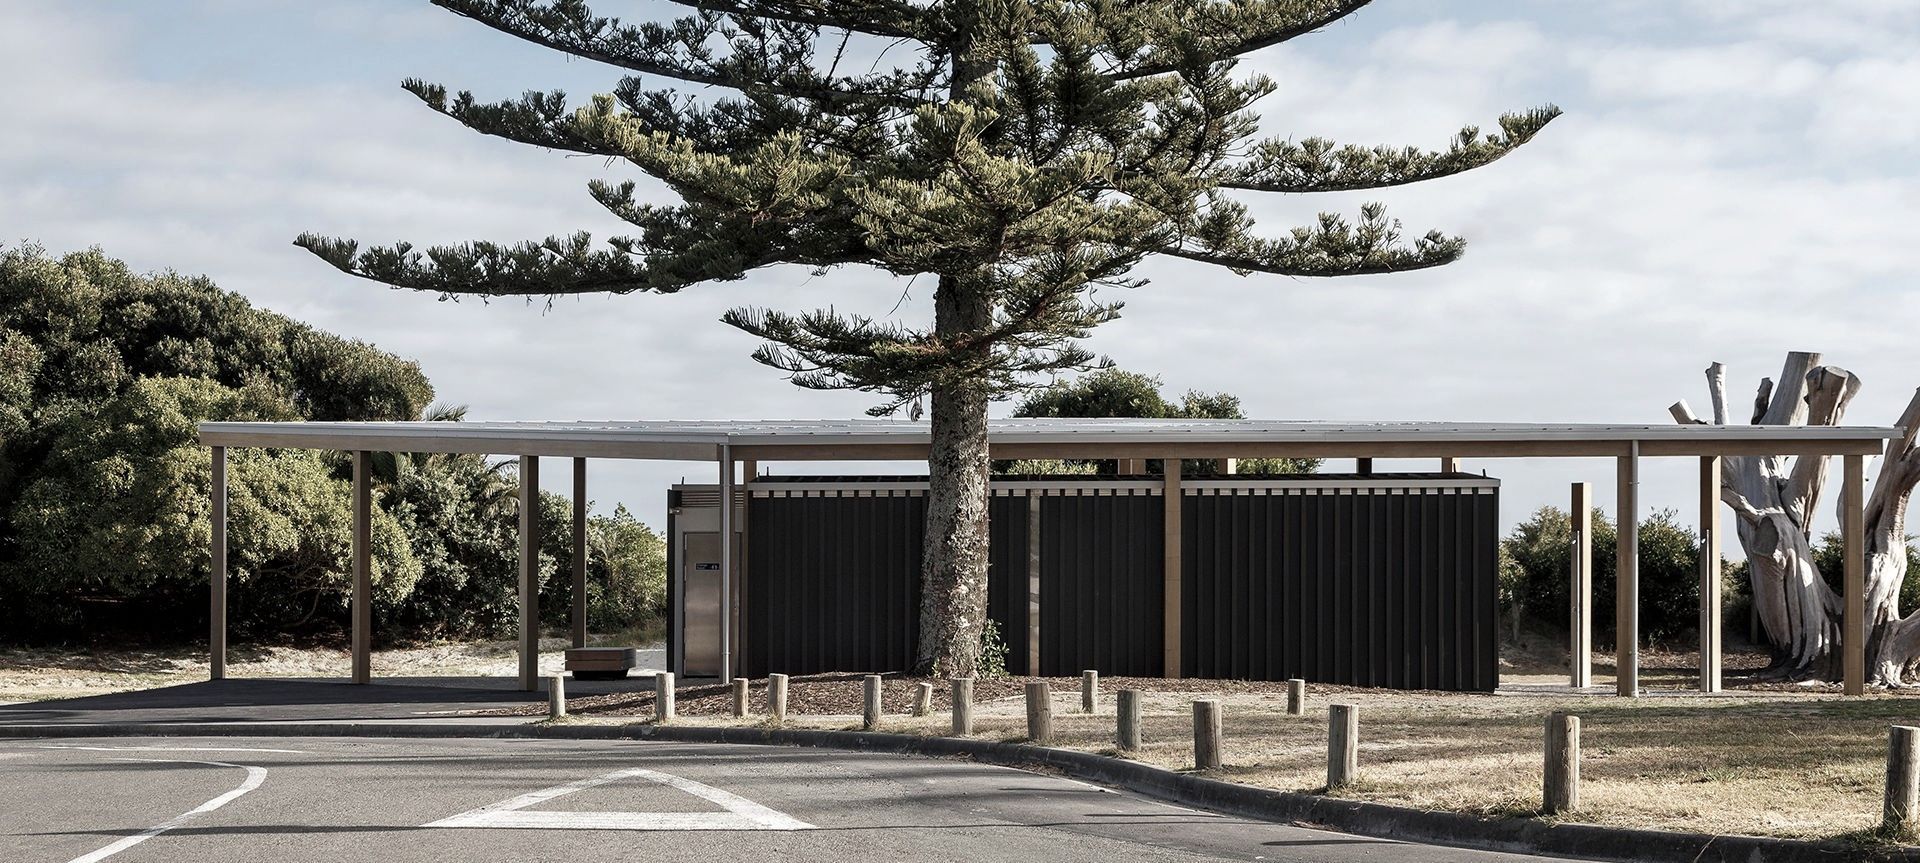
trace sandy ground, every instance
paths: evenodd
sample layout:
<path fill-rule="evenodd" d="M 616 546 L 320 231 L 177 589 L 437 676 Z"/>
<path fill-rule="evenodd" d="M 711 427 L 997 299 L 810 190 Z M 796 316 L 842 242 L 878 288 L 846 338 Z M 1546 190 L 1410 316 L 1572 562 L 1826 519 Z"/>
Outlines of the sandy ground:
<path fill-rule="evenodd" d="M 208 678 L 208 653 L 189 649 L 68 651 L 32 649 L 0 649 L 0 702 L 57 699 L 197 682 Z M 518 673 L 513 641 L 447 643 L 377 651 L 372 656 L 372 671 L 376 677 L 443 676 L 510 677 Z M 229 671 L 235 677 L 349 677 L 351 656 L 343 649 L 248 646 L 229 650 Z M 561 674 L 566 639 L 550 638 L 541 640 L 541 674 Z"/>

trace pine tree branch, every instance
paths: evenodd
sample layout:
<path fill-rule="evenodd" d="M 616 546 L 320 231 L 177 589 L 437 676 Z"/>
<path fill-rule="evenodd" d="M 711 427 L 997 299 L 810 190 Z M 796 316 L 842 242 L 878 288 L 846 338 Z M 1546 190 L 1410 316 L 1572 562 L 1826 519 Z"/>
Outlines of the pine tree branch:
<path fill-rule="evenodd" d="M 1373 0 L 1198 0 L 1174 15 L 1163 6 L 1145 3 L 1143 7 L 1159 17 L 1150 37 L 1141 40 L 1152 48 L 1119 62 L 1108 74 L 1113 80 L 1128 80 L 1170 73 L 1186 68 L 1206 66 L 1307 35 L 1358 11 Z"/>
<path fill-rule="evenodd" d="M 1459 259 L 1464 250 L 1464 240 L 1435 231 L 1414 240 L 1410 245 L 1401 243 L 1401 223 L 1387 218 L 1380 204 L 1365 205 L 1357 225 L 1336 214 L 1322 214 L 1316 226 L 1295 228 L 1287 238 L 1265 239 L 1251 236 L 1251 223 L 1239 205 L 1218 199 L 1184 242 L 1153 249 L 1155 253 L 1213 264 L 1243 275 L 1253 272 L 1302 277 L 1327 277 L 1394 273 L 1441 266 Z"/>
<path fill-rule="evenodd" d="M 932 17 L 927 10 L 906 3 L 869 0 L 723 0 L 670 0 L 676 4 L 696 9 L 733 15 L 756 17 L 861 33 L 876 36 L 925 40 L 934 31 Z"/>
<path fill-rule="evenodd" d="M 1445 151 L 1424 151 L 1417 148 L 1338 146 L 1324 138 L 1308 138 L 1298 142 L 1274 139 L 1258 143 L 1248 160 L 1227 170 L 1219 185 L 1224 188 L 1289 193 L 1348 191 L 1392 187 L 1453 175 L 1492 163 L 1526 143 L 1562 112 L 1551 105 L 1524 112 L 1504 114 L 1500 119 L 1501 134 L 1483 135 L 1477 127 L 1464 127 Z"/>
<path fill-rule="evenodd" d="M 522 39 L 573 55 L 636 71 L 688 82 L 825 103 L 878 102 L 909 107 L 926 101 L 924 93 L 937 85 L 939 69 L 934 65 L 882 74 L 834 77 L 817 73 L 811 66 L 811 43 L 815 29 L 809 25 L 773 20 L 734 18 L 710 10 L 666 23 L 626 24 L 617 19 L 597 17 L 579 0 L 433 0 L 435 5 Z M 726 41 L 734 49 L 726 57 L 716 57 L 711 42 Z"/>

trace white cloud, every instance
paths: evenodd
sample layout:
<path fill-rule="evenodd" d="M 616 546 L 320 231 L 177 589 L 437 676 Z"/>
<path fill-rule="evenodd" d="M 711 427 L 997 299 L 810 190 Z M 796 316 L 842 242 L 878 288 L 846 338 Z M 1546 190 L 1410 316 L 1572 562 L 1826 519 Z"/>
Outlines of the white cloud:
<path fill-rule="evenodd" d="M 1553 100 L 1570 110 L 1535 142 L 1491 168 L 1432 183 L 1360 195 L 1249 199 L 1276 232 L 1324 208 L 1344 212 L 1381 199 L 1416 232 L 1436 226 L 1470 238 L 1468 258 L 1441 271 L 1336 281 L 1241 278 L 1178 261 L 1149 263 L 1150 287 L 1126 294 L 1128 317 L 1099 331 L 1090 346 L 1131 368 L 1163 374 L 1170 387 L 1238 392 L 1255 416 L 1664 422 L 1667 402 L 1701 398 L 1700 371 L 1710 359 L 1731 362 L 1741 392 L 1791 349 L 1824 348 L 1868 382 L 1853 419 L 1890 422 L 1920 376 L 1910 246 L 1920 215 L 1920 170 L 1909 160 L 1865 160 L 1916 142 L 1914 32 L 1904 4 L 1853 3 L 1819 39 L 1775 32 L 1801 3 L 1700 3 L 1684 14 L 1663 4 L 1624 0 L 1593 13 L 1634 26 L 1599 30 L 1515 3 L 1503 20 L 1408 24 L 1384 4 L 1314 37 L 1324 48 L 1267 50 L 1248 63 L 1282 85 L 1261 107 L 1269 134 L 1439 146 L 1464 123 L 1487 125 L 1501 112 Z M 314 67 L 297 84 L 251 82 L 246 59 L 191 81 L 166 80 L 127 60 L 134 28 L 115 7 L 42 4 L 0 10 L 0 226 L 0 239 L 37 238 L 56 250 L 98 244 L 140 268 L 201 272 L 269 307 L 421 360 L 445 399 L 471 404 L 477 418 L 851 416 L 875 402 L 866 394 L 801 392 L 746 358 L 754 342 L 715 319 L 736 304 L 889 312 L 906 283 L 856 268 L 817 278 L 795 266 L 668 296 L 588 297 L 531 307 L 515 301 L 446 303 L 345 278 L 288 244 L 300 230 L 421 243 L 535 237 L 587 227 L 602 235 L 622 227 L 585 196 L 585 181 L 619 169 L 480 137 L 427 110 L 396 88 Z M 493 60 L 494 78 L 455 82 L 500 94 L 618 74 L 502 47 L 507 38 L 439 11 L 364 16 L 287 3 L 271 13 L 304 18 L 321 38 L 349 38 L 391 78 Z M 1606 464 L 1483 463 L 1507 481 L 1506 517 L 1564 498 L 1566 480 L 1608 481 Z M 596 497 L 658 519 L 664 482 L 708 473 L 702 465 L 609 465 L 596 468 Z M 1690 506 L 1690 468 L 1650 467 L 1647 500 Z M 924 320 L 930 286 L 922 281 L 898 315 Z"/>

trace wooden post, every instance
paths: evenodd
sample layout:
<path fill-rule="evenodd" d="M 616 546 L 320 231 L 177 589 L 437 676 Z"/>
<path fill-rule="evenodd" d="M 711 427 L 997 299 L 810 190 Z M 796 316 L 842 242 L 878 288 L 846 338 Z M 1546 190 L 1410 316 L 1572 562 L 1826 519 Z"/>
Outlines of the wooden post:
<path fill-rule="evenodd" d="M 585 648 L 588 634 L 587 575 L 589 562 L 588 533 L 588 507 L 586 473 L 586 458 L 576 456 L 573 460 L 572 540 L 573 548 L 570 621 L 573 648 Z"/>
<path fill-rule="evenodd" d="M 1224 458 L 1219 460 L 1221 469 L 1220 471 L 1222 475 L 1236 475 L 1238 459 L 1232 458 Z"/>
<path fill-rule="evenodd" d="M 1084 670 L 1081 676 L 1081 705 L 1083 713 L 1092 714 L 1097 711 L 1099 686 L 1098 679 L 1098 672 L 1094 670 Z"/>
<path fill-rule="evenodd" d="M 1373 474 L 1373 458 L 1360 457 L 1355 459 L 1355 473 L 1362 475 L 1369 475 Z"/>
<path fill-rule="evenodd" d="M 558 719 L 567 716 L 566 698 L 564 687 L 565 675 L 553 675 L 548 678 L 549 686 L 549 719 Z"/>
<path fill-rule="evenodd" d="M 863 715 L 862 726 L 864 730 L 874 730 L 879 724 L 882 712 L 883 679 L 881 675 L 870 674 L 863 677 Z"/>
<path fill-rule="evenodd" d="M 1555 711 L 1547 717 L 1545 729 L 1543 789 L 1543 813 L 1553 815 L 1575 811 L 1578 807 L 1580 776 L 1580 736 L 1581 722 L 1578 716 Z"/>
<path fill-rule="evenodd" d="M 1353 705 L 1335 704 L 1330 706 L 1327 763 L 1327 785 L 1329 790 L 1336 790 L 1350 783 L 1357 772 L 1357 747 L 1358 737 L 1357 710 Z"/>
<path fill-rule="evenodd" d="M 1219 769 L 1222 765 L 1222 723 L 1220 703 L 1217 699 L 1200 699 L 1192 702 L 1194 735 L 1193 739 L 1194 763 L 1197 770 Z"/>
<path fill-rule="evenodd" d="M 1163 678 L 1180 678 L 1183 672 L 1182 653 L 1182 523 L 1181 460 L 1168 458 L 1164 461 L 1163 494 Z"/>
<path fill-rule="evenodd" d="M 657 672 L 655 676 L 655 694 L 656 698 L 655 719 L 658 724 L 673 721 L 677 715 L 675 701 L 676 695 L 674 674 L 670 672 Z"/>
<path fill-rule="evenodd" d="M 1130 458 L 1119 460 L 1117 467 L 1117 474 L 1128 476 L 1134 476 L 1146 474 L 1145 459 Z"/>
<path fill-rule="evenodd" d="M 1720 513 L 1721 459 L 1716 456 L 1705 456 L 1700 459 L 1699 497 L 1701 542 L 1699 578 L 1699 632 L 1700 672 L 1698 686 L 1703 693 L 1722 692 L 1722 616 L 1720 534 Z"/>
<path fill-rule="evenodd" d="M 1444 457 L 1440 459 L 1440 472 L 1449 474 L 1460 472 L 1460 459 L 1451 457 Z"/>
<path fill-rule="evenodd" d="M 1305 687 L 1305 681 L 1301 679 L 1288 679 L 1287 684 L 1287 715 L 1304 715 Z"/>
<path fill-rule="evenodd" d="M 539 591 L 539 554 L 541 539 L 539 484 L 539 459 L 535 456 L 521 456 L 519 460 L 521 486 L 520 491 L 519 641 L 518 646 L 519 674 L 522 690 L 533 691 L 537 688 L 540 626 L 538 607 Z"/>
<path fill-rule="evenodd" d="M 1638 486 L 1638 441 L 1629 443 L 1628 454 L 1619 457 L 1617 463 L 1618 501 L 1617 505 L 1616 624 L 1615 629 L 1616 695 L 1628 697 L 1638 696 Z"/>
<path fill-rule="evenodd" d="M 351 669 L 352 681 L 357 684 L 370 683 L 371 627 L 371 451 L 355 451 L 353 459 L 352 517 L 352 572 L 353 578 L 351 612 L 352 645 Z"/>
<path fill-rule="evenodd" d="M 1841 640 L 1843 655 L 1843 694 L 1848 695 L 1864 694 L 1866 671 L 1866 614 L 1865 609 L 1866 575 L 1864 512 L 1864 455 L 1852 454 L 1843 456 L 1844 476 L 1841 519 L 1843 540 L 1844 571 L 1843 618 Z"/>
<path fill-rule="evenodd" d="M 776 724 L 784 723 L 787 713 L 787 700 L 789 677 L 785 674 L 769 674 L 767 694 L 769 714 Z"/>
<path fill-rule="evenodd" d="M 226 622 L 228 561 L 227 536 L 227 464 L 225 447 L 215 445 L 211 448 L 210 525 L 210 624 L 209 639 L 211 680 L 223 680 L 226 676 L 227 644 Z"/>
<path fill-rule="evenodd" d="M 912 709 L 912 715 L 918 717 L 925 717 L 930 715 L 932 711 L 933 684 L 929 682 L 921 682 L 916 685 Z"/>
<path fill-rule="evenodd" d="M 1043 496 L 1029 491 L 1027 498 L 1028 508 L 1027 591 L 1026 674 L 1037 676 L 1041 674 L 1041 540 L 1042 534 L 1041 517 Z"/>
<path fill-rule="evenodd" d="M 1592 686 L 1592 598 L 1593 594 L 1592 487 L 1588 482 L 1572 483 L 1571 522 L 1571 554 L 1569 625 L 1569 683 L 1574 689 Z"/>
<path fill-rule="evenodd" d="M 731 680 L 731 700 L 732 716 L 736 718 L 743 718 L 749 715 L 749 682 L 747 678 L 739 677 Z"/>
<path fill-rule="evenodd" d="M 1027 728 L 1027 737 L 1030 742 L 1044 744 L 1050 742 L 1052 729 L 1051 725 L 1052 713 L 1049 684 L 1044 681 L 1032 681 L 1025 685 Z"/>
<path fill-rule="evenodd" d="M 735 611 L 733 592 L 735 581 L 734 563 L 735 511 L 735 466 L 730 446 L 718 446 L 718 488 L 720 501 L 719 522 L 719 551 L 721 612 L 719 616 L 720 667 L 719 678 L 721 682 L 729 682 L 733 677 L 733 618 Z"/>
<path fill-rule="evenodd" d="M 962 736 L 971 734 L 973 730 L 972 719 L 972 704 L 973 678 L 969 677 L 950 678 L 952 710 L 952 735 Z"/>
<path fill-rule="evenodd" d="M 1920 727 L 1890 726 L 1889 745 L 1886 766 L 1885 789 L 1881 830 L 1885 837 L 1908 842 L 1918 832 L 1916 818 L 1920 813 Z"/>
<path fill-rule="evenodd" d="M 1141 694 L 1138 690 L 1125 689 L 1118 691 L 1116 706 L 1116 747 L 1122 751 L 1134 751 L 1139 749 L 1141 744 L 1142 706 Z"/>

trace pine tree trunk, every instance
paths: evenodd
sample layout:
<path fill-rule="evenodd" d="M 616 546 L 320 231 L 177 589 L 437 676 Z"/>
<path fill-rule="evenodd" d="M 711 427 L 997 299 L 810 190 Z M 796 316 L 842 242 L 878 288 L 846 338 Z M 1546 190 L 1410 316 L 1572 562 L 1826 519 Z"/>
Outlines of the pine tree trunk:
<path fill-rule="evenodd" d="M 922 575 L 921 619 L 916 672 L 923 674 L 969 677 L 976 674 L 987 605 L 989 536 L 987 515 L 990 465 L 987 431 L 988 395 L 965 379 L 937 383 L 932 390 L 931 418 L 930 481 Z M 983 329 L 991 320 L 990 299 L 985 292 L 959 278 L 942 275 L 936 290 L 936 333 L 947 340 Z"/>

